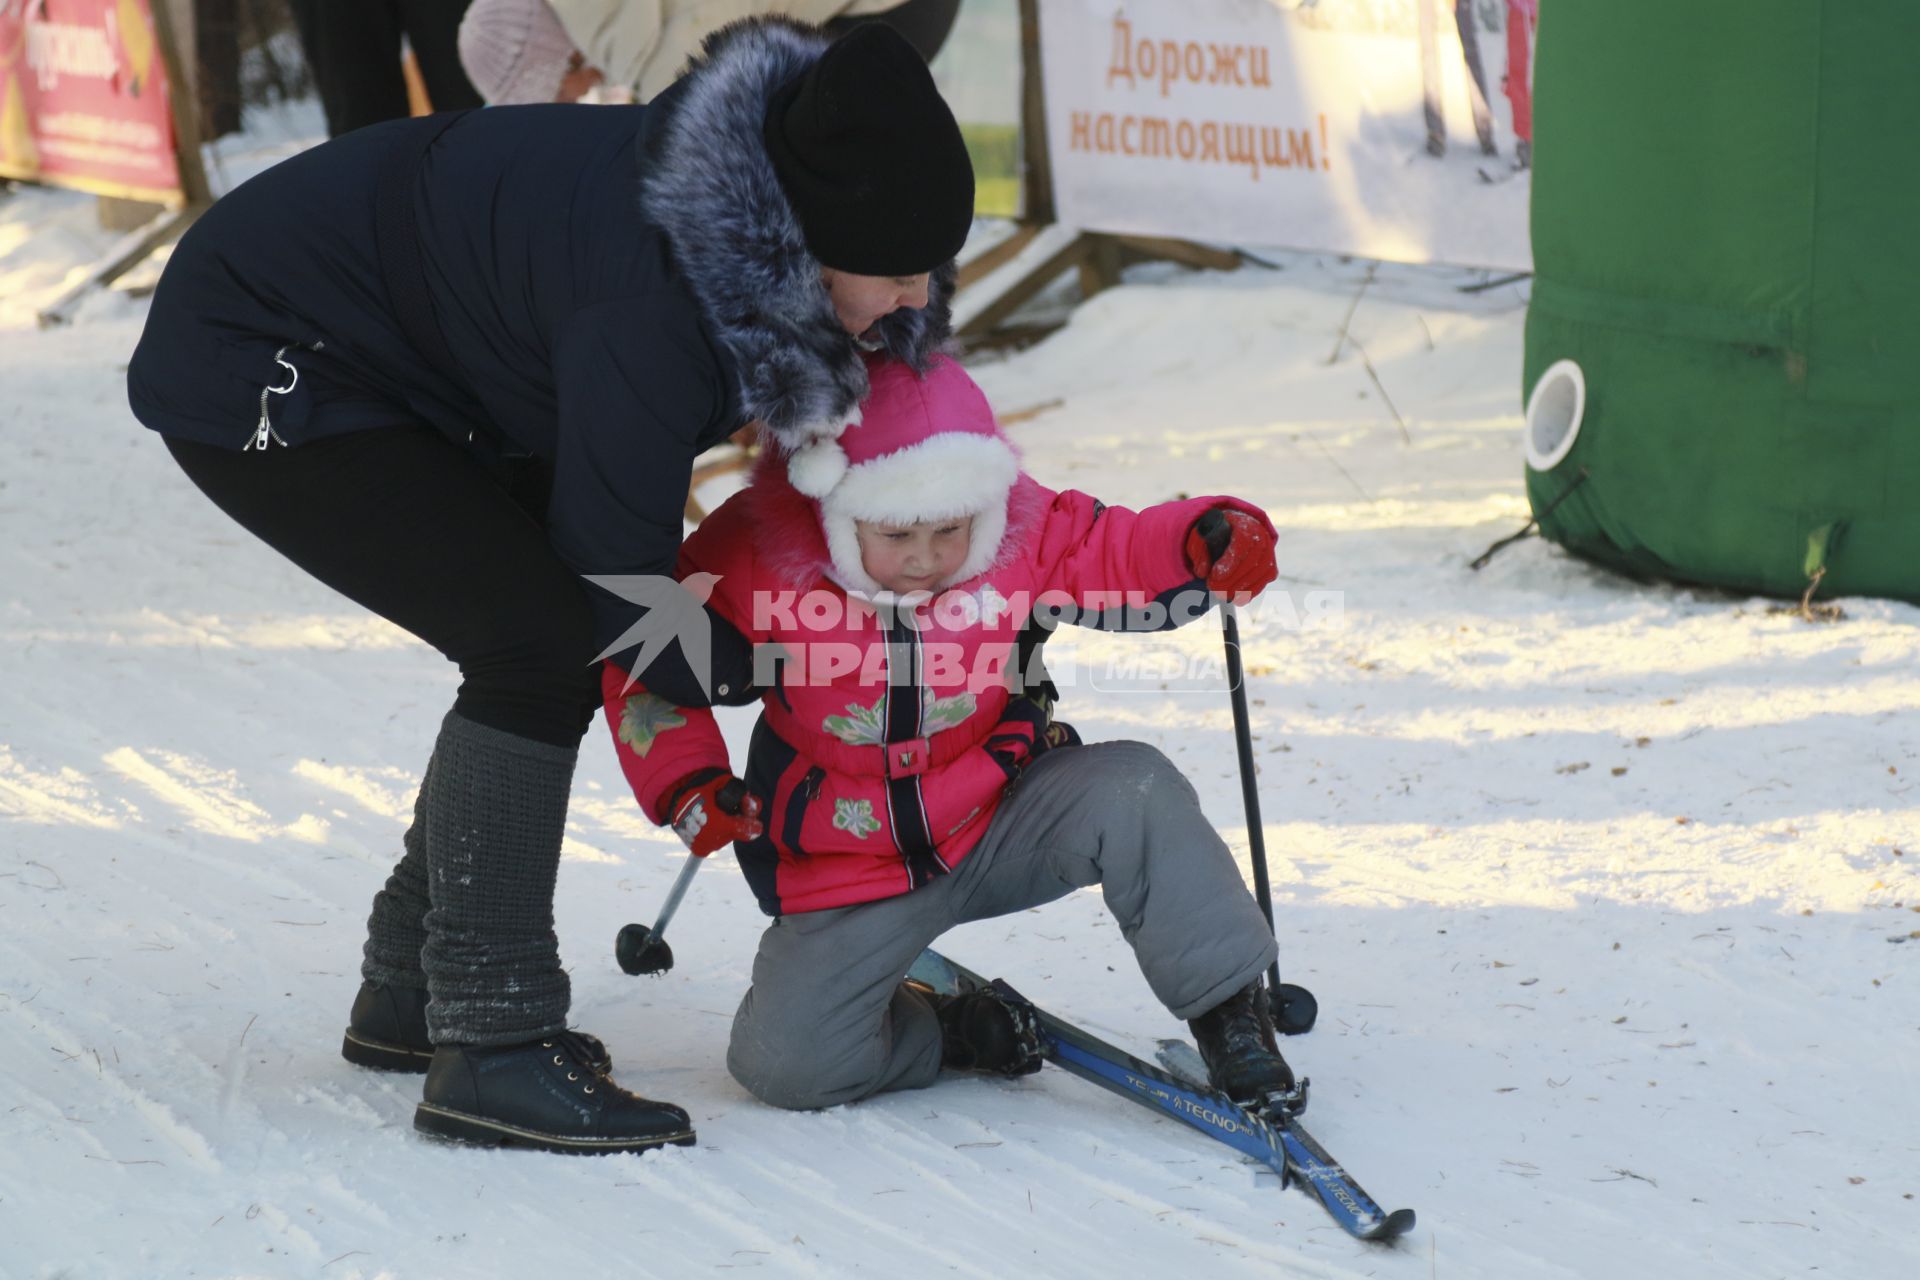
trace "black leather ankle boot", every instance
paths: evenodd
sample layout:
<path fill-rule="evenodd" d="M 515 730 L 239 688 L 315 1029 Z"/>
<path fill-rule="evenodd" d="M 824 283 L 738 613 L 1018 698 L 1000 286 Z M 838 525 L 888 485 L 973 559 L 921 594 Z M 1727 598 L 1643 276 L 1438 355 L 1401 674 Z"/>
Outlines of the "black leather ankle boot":
<path fill-rule="evenodd" d="M 342 1057 L 353 1064 L 380 1070 L 427 1073 L 435 1051 L 428 1037 L 425 1011 L 429 996 L 428 990 L 364 982 L 355 998 L 341 1048 Z M 611 1071 L 610 1055 L 598 1038 L 576 1032 L 587 1046 L 595 1073 L 605 1075 Z"/>
<path fill-rule="evenodd" d="M 415 1129 L 440 1137 L 487 1145 L 515 1145 L 568 1154 L 594 1154 L 648 1150 L 661 1145 L 692 1145 L 696 1139 L 688 1114 L 678 1106 L 634 1095 L 592 1068 L 594 1038 L 566 1030 L 543 1039 L 510 1046 L 438 1045 L 415 1114 Z"/>

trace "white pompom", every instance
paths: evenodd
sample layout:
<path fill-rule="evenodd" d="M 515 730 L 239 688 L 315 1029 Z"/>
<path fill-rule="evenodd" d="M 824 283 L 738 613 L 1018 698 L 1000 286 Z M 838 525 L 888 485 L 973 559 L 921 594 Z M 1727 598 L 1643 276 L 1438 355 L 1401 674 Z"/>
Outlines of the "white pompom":
<path fill-rule="evenodd" d="M 796 451 L 821 440 L 837 440 L 847 430 L 860 425 L 862 418 L 860 407 L 856 404 L 844 417 L 815 419 L 798 423 L 782 437 L 783 443 L 795 447 Z"/>
<path fill-rule="evenodd" d="M 815 499 L 824 499 L 835 487 L 849 468 L 845 451 L 834 440 L 819 440 L 792 454 L 788 463 L 789 480 L 799 492 Z"/>

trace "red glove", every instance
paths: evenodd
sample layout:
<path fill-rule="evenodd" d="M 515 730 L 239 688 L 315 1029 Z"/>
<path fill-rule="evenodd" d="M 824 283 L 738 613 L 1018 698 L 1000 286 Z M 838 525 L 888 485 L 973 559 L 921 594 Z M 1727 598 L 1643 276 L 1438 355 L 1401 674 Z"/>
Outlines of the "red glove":
<path fill-rule="evenodd" d="M 1237 510 L 1214 508 L 1195 521 L 1186 538 L 1185 553 L 1190 567 L 1214 595 L 1241 603 L 1273 582 L 1277 575 L 1274 540 L 1266 525 L 1256 516 Z"/>
<path fill-rule="evenodd" d="M 751 794 L 742 780 L 719 770 L 702 770 L 681 780 L 672 793 L 668 808 L 669 824 L 696 857 L 705 857 L 727 844 L 758 838 L 765 830 L 759 818 L 763 806 L 759 798 Z"/>

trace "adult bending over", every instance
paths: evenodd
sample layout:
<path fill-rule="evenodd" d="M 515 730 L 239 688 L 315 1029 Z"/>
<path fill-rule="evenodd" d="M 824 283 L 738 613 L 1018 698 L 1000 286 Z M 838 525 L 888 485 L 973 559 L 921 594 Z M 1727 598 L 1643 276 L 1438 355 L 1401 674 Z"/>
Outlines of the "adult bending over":
<path fill-rule="evenodd" d="M 318 579 L 439 649 L 463 677 L 427 765 L 401 861 L 375 897 L 343 1054 L 354 1063 L 428 1072 L 415 1126 L 451 1137 L 595 1153 L 693 1141 L 686 1112 L 617 1087 L 600 1042 L 568 1028 L 569 984 L 558 955 L 551 905 L 578 742 L 600 698 L 596 657 L 645 612 L 583 576 L 672 574 L 694 456 L 755 419 L 783 450 L 840 428 L 868 386 L 863 347 L 923 366 L 947 331 L 953 260 L 971 223 L 972 175 L 957 127 L 917 52 L 888 28 L 868 24 L 836 42 L 801 24 L 761 19 L 715 33 L 692 72 L 648 107 L 505 107 L 374 125 L 290 159 L 225 196 L 184 238 L 166 268 L 128 374 L 130 403 L 196 485 L 232 518 Z M 675 645 L 642 670 L 650 686 L 688 706 L 751 699 L 750 689 L 702 688 Z"/>

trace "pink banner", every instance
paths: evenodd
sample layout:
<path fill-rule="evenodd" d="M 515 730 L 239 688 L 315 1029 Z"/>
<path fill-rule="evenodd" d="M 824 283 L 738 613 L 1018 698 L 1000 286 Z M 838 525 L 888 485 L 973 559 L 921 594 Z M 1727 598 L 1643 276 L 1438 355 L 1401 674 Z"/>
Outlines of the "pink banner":
<path fill-rule="evenodd" d="M 66 186 L 95 193 L 178 205 L 183 200 L 169 102 L 169 85 L 148 0 L 0 0 L 0 176 Z"/>

